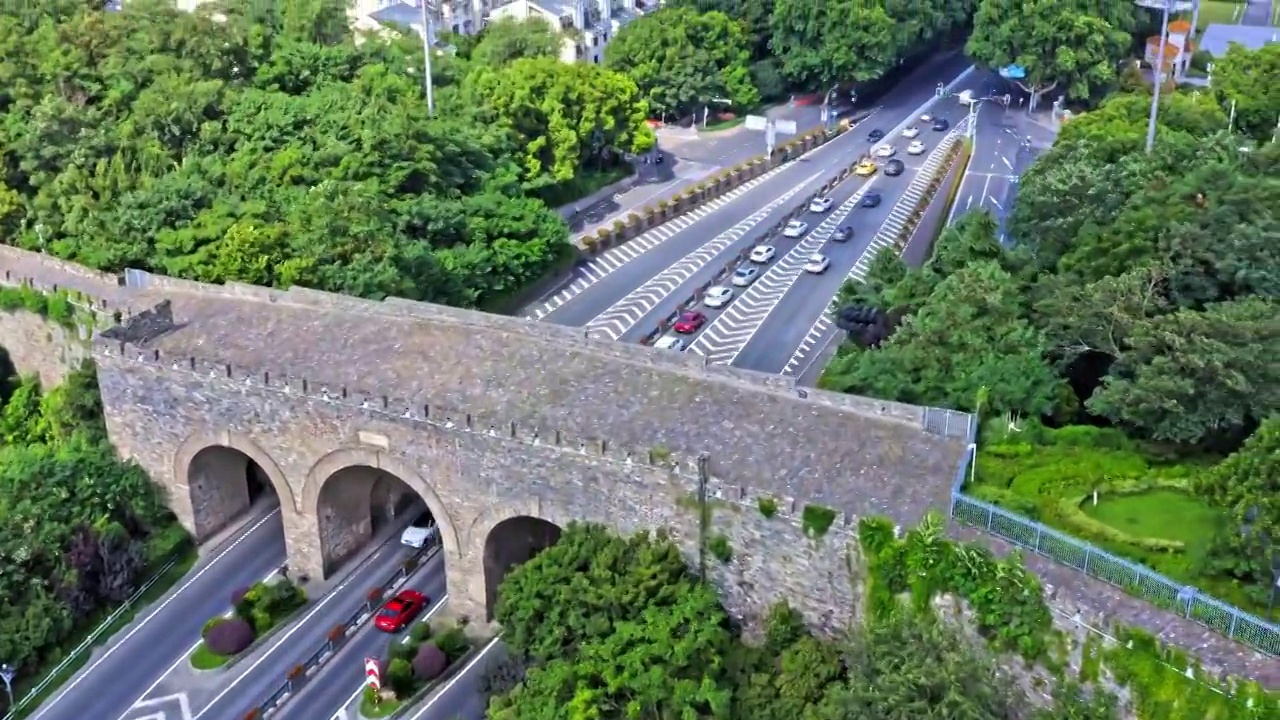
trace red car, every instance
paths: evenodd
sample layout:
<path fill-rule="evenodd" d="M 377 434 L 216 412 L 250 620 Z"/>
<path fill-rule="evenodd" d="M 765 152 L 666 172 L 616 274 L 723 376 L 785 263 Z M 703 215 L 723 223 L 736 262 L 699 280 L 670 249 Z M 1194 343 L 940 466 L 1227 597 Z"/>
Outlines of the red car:
<path fill-rule="evenodd" d="M 429 598 L 423 593 L 409 589 L 400 591 L 381 608 L 375 618 L 374 623 L 375 627 L 382 631 L 394 633 L 404 629 L 426 606 L 429 602 Z"/>
<path fill-rule="evenodd" d="M 705 315 L 700 312 L 695 311 L 682 313 L 674 324 L 674 329 L 677 333 L 686 334 L 690 334 L 696 332 L 706 323 L 707 319 Z"/>

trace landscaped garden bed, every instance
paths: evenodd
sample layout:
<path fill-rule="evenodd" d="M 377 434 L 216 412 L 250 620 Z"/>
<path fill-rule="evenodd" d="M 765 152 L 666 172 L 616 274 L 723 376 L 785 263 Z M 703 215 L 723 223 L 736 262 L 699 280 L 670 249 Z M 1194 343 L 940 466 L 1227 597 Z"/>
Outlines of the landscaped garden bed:
<path fill-rule="evenodd" d="M 1206 554 L 1227 520 L 1225 513 L 1194 491 L 1194 481 L 1221 458 L 1166 456 L 1160 447 L 1130 440 L 1117 430 L 1087 426 L 1070 426 L 1052 430 L 1027 421 L 1011 431 L 1005 419 L 986 424 L 973 478 L 965 489 L 969 494 L 1070 534 L 1103 549 L 1146 566 L 1177 581 L 1193 585 L 1218 598 L 1254 612 L 1264 612 L 1234 580 L 1207 571 Z"/>
<path fill-rule="evenodd" d="M 391 642 L 382 660 L 382 691 L 367 686 L 360 707 L 360 715 L 371 720 L 390 717 L 402 708 L 409 707 L 445 680 L 462 665 L 477 646 L 468 638 L 462 625 L 441 621 L 434 624 L 428 621 L 422 621 L 412 626 L 408 634 Z"/>
<path fill-rule="evenodd" d="M 301 588 L 282 576 L 275 577 L 234 592 L 231 599 L 232 610 L 226 614 L 217 616 L 207 621 L 202 631 L 202 641 L 190 655 L 190 663 L 196 670 L 211 670 L 220 668 L 245 655 L 253 647 L 283 625 L 306 604 L 306 597 Z"/>

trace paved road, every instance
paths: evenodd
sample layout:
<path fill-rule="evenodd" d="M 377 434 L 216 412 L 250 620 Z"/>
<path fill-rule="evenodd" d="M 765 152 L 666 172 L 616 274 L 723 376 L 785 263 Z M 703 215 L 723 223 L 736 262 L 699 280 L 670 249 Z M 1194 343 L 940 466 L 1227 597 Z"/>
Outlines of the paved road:
<path fill-rule="evenodd" d="M 345 720 L 355 720 L 365 675 L 362 661 L 367 657 L 385 657 L 387 648 L 393 637 L 372 627 L 371 622 L 357 632 L 321 669 L 298 694 L 289 700 L 274 717 L 278 720 L 316 720 L 335 717 Z M 424 617 L 429 618 L 444 607 L 447 593 L 443 555 L 437 554 L 409 578 L 405 586 L 425 592 L 434 601 Z M 317 645 L 306 650 L 308 654 L 316 649 Z"/>
<path fill-rule="evenodd" d="M 414 551 L 393 541 L 372 550 L 370 554 L 334 581 L 326 581 L 325 593 L 315 592 L 319 600 L 305 607 L 300 617 L 271 636 L 259 647 L 231 666 L 213 671 L 197 671 L 190 667 L 187 655 L 199 642 L 200 626 L 209 616 L 228 610 L 228 585 L 211 594 L 219 607 L 198 615 L 189 609 L 195 627 L 186 633 L 172 633 L 182 651 L 176 656 L 168 655 L 169 665 L 160 672 L 149 675 L 140 694 L 136 685 L 130 687 L 132 703 L 121 713 L 108 715 L 96 710 L 92 716 L 98 720 L 230 720 L 242 717 L 253 707 L 266 699 L 283 681 L 288 671 L 311 656 L 325 642 L 329 630 L 349 619 L 365 602 L 369 589 L 385 582 Z"/>
<path fill-rule="evenodd" d="M 1248 4 L 1244 10 L 1240 22 L 1241 25 L 1264 26 L 1268 26 L 1273 25 L 1274 16 L 1273 11 L 1273 6 L 1274 0 L 1249 0 Z"/>
<path fill-rule="evenodd" d="M 403 716 L 403 720 L 485 720 L 486 700 L 482 688 L 483 679 L 488 669 L 503 660 L 507 650 L 500 640 L 495 640 L 491 645 L 446 683 L 432 696 L 427 698 L 414 709 Z M 353 717 L 334 716 L 331 720 L 357 720 Z"/>
<path fill-rule="evenodd" d="M 212 548 L 173 591 L 141 615 L 115 639 L 96 654 L 86 667 L 29 716 L 30 720 L 104 720 L 119 717 L 130 709 L 138 695 L 177 658 L 185 658 L 207 618 L 227 610 L 231 590 L 263 578 L 284 563 L 285 551 L 279 508 L 249 523 L 219 546 Z M 150 720 L 181 718 L 180 702 L 174 701 L 172 714 L 157 709 L 150 714 Z"/>

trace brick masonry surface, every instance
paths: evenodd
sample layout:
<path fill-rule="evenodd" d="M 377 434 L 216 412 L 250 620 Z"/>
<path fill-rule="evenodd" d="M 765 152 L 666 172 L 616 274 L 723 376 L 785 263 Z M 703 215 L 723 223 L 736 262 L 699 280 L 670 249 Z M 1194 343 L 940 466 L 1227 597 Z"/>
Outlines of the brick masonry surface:
<path fill-rule="evenodd" d="M 921 432 L 922 408 L 796 388 L 786 379 L 703 365 L 695 359 L 634 346 L 588 341 L 573 329 L 394 299 L 378 303 L 301 289 L 274 291 L 243 285 L 209 286 L 143 274 L 140 287 L 125 287 L 123 278 L 0 245 L 0 277 L 6 283 L 77 292 L 103 312 L 134 320 L 93 342 L 113 441 L 167 489 L 176 512 L 191 529 L 211 529 L 245 499 L 211 478 L 200 451 L 213 446 L 236 449 L 262 466 L 282 500 L 291 563 L 321 574 L 350 545 L 369 535 L 368 507 L 343 506 L 349 491 L 370 478 L 324 482 L 355 466 L 393 475 L 421 494 L 442 526 L 451 595 L 457 613 L 483 617 L 486 582 L 483 558 L 489 533 L 507 518 L 532 515 L 562 525 L 574 519 L 606 522 L 620 531 L 669 528 L 692 563 L 697 560 L 698 512 L 689 508 L 698 486 L 694 457 L 710 455 L 711 532 L 724 534 L 733 555 L 727 563 L 707 557 L 708 576 L 721 588 L 730 612 L 750 624 L 775 600 L 788 599 L 816 626 L 832 631 L 847 623 L 862 591 L 853 535 L 857 517 L 882 513 L 909 525 L 930 509 L 944 510 L 961 442 Z M 1275 680 L 1275 662 L 1062 566 L 1031 558 L 1057 606 L 1097 608 L 1092 615 L 1146 628 L 1198 655 L 1207 666 L 1267 681 Z M 20 350 L 29 371 L 68 362 L 64 350 L 35 348 L 27 327 L 0 321 L 0 344 Z M 805 538 L 798 518 L 808 502 L 838 510 L 837 522 L 823 539 Z M 769 520 L 756 507 L 761 496 L 776 500 L 781 513 Z M 954 532 L 999 548 L 998 540 L 957 528 Z M 172 317 L 142 315 L 168 299 Z"/>

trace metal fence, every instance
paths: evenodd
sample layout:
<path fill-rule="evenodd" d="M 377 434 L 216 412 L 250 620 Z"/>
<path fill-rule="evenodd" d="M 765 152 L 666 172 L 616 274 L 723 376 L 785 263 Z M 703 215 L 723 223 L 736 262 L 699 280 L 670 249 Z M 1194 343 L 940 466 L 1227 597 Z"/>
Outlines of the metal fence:
<path fill-rule="evenodd" d="M 324 642 L 305 660 L 291 669 L 284 680 L 264 701 L 250 709 L 247 717 L 263 718 L 283 704 L 300 689 L 312 680 L 322 667 L 355 633 L 372 615 L 377 606 L 393 591 L 406 581 L 409 576 L 432 558 L 441 548 L 438 537 L 402 564 L 393 575 L 381 585 L 372 590 L 364 602 L 342 623 L 333 628 Z"/>
<path fill-rule="evenodd" d="M 1146 567 L 1122 558 L 1030 519 L 965 494 L 964 486 L 975 461 L 977 424 L 976 420 L 967 424 L 966 431 L 969 442 L 956 468 L 952 486 L 950 516 L 958 522 L 983 529 L 989 533 L 1058 563 L 1078 570 L 1093 578 L 1106 582 L 1157 606 L 1177 613 L 1269 656 L 1280 656 L 1280 627 L 1231 605 L 1204 594 L 1194 587 L 1180 584 Z M 939 413 L 949 412 L 931 408 L 925 413 L 925 431 L 954 436 L 941 430 L 956 428 L 958 422 Z"/>

